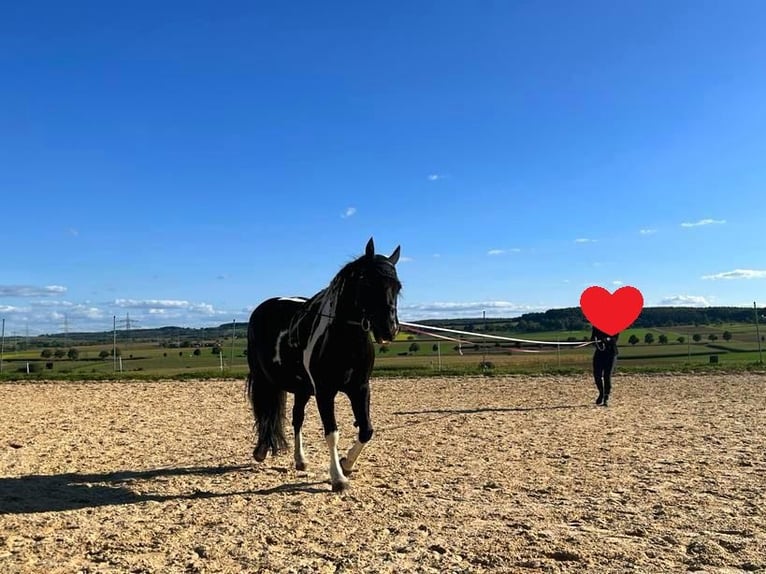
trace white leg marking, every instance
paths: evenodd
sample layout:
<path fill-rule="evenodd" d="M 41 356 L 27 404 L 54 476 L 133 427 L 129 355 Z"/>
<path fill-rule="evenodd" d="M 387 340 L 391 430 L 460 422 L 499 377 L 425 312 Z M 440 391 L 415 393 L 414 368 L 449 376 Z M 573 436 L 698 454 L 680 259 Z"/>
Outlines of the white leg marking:
<path fill-rule="evenodd" d="M 357 439 L 353 445 L 349 450 L 346 456 L 345 464 L 343 465 L 346 471 L 350 471 L 353 469 L 354 465 L 366 444 L 361 442 Z"/>
<path fill-rule="evenodd" d="M 306 466 L 306 461 L 305 454 L 303 448 L 302 432 L 300 430 L 294 433 L 294 457 L 296 469 L 301 470 L 305 470 Z"/>
<path fill-rule="evenodd" d="M 338 452 L 339 432 L 335 431 L 326 436 L 326 442 L 329 450 L 330 458 L 330 465 L 329 469 L 333 490 L 341 490 L 348 486 L 349 481 L 348 480 L 343 473 L 340 463 Z"/>

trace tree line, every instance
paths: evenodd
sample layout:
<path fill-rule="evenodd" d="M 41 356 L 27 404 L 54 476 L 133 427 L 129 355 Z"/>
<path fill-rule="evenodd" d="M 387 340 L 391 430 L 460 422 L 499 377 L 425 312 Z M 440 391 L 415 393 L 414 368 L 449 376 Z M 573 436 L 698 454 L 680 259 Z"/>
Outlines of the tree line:
<path fill-rule="evenodd" d="M 513 332 L 566 331 L 585 330 L 591 328 L 580 307 L 568 307 L 570 308 L 553 309 L 543 312 L 526 313 L 516 318 L 487 319 L 477 318 L 437 319 L 423 320 L 423 324 L 476 332 Z M 754 309 L 745 307 L 708 307 L 702 308 L 680 307 L 645 307 L 631 327 L 638 328 L 664 328 L 682 325 L 719 325 L 729 323 L 753 323 L 755 319 Z M 759 316 L 766 314 L 766 308 L 757 309 Z"/>

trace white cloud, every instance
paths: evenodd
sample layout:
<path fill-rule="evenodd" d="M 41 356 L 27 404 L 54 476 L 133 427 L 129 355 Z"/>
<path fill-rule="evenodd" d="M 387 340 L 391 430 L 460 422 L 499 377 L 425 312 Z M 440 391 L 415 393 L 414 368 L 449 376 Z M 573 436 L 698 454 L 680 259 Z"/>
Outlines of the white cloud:
<path fill-rule="evenodd" d="M 119 329 L 120 321 L 124 327 L 127 312 L 130 316 L 131 323 L 135 323 L 136 328 L 153 328 L 177 325 L 198 327 L 205 326 L 214 326 L 234 319 L 245 322 L 252 309 L 246 309 L 242 311 L 221 310 L 208 303 L 197 303 L 183 300 L 161 299 L 117 299 L 105 302 L 73 302 L 51 297 L 44 297 L 37 299 L 30 299 L 22 306 L 0 305 L 0 312 L 6 321 L 6 334 L 28 332 L 33 336 L 44 333 L 63 333 L 66 328 L 70 332 L 96 332 L 111 331 L 113 327 L 113 316 L 117 316 Z"/>
<path fill-rule="evenodd" d="M 491 256 L 495 256 L 510 253 L 518 253 L 522 250 L 518 248 L 513 248 L 509 249 L 490 249 L 487 253 L 487 255 Z"/>
<path fill-rule="evenodd" d="M 587 243 L 594 243 L 597 241 L 596 240 L 588 238 L 578 238 L 574 240 L 576 241 L 574 242 L 582 244 Z"/>
<path fill-rule="evenodd" d="M 428 181 L 437 181 L 445 178 L 445 176 L 437 173 L 432 173 L 427 176 Z"/>
<path fill-rule="evenodd" d="M 712 305 L 712 302 L 707 299 L 703 296 L 683 295 L 676 295 L 663 298 L 658 304 L 658 306 L 670 306 L 693 307 L 707 307 Z"/>
<path fill-rule="evenodd" d="M 646 228 L 644 229 L 642 229 L 638 232 L 642 235 L 649 235 L 657 233 L 657 231 L 656 229 Z"/>
<path fill-rule="evenodd" d="M 342 218 L 347 218 L 351 217 L 356 214 L 357 210 L 355 207 L 348 207 L 341 215 Z"/>
<path fill-rule="evenodd" d="M 707 218 L 708 219 L 703 219 L 696 222 L 686 222 L 680 223 L 681 227 L 688 228 L 703 226 L 718 224 L 724 224 L 727 222 L 724 220 L 718 220 Z"/>
<path fill-rule="evenodd" d="M 624 284 L 624 282 L 619 280 L 614 280 L 613 282 L 612 280 L 612 285 L 619 286 L 625 285 Z"/>
<path fill-rule="evenodd" d="M 399 261 L 399 263 L 407 263 L 412 262 L 415 260 L 411 257 L 404 256 L 400 256 Z"/>
<path fill-rule="evenodd" d="M 727 279 L 755 279 L 766 278 L 766 270 L 742 269 L 734 269 L 736 270 L 703 276 L 702 279 L 710 280 Z"/>

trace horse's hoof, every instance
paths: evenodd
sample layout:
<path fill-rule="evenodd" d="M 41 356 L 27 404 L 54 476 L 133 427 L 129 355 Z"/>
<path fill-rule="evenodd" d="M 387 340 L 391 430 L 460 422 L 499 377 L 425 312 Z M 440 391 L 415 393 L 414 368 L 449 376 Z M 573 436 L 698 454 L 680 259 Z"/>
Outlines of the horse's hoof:
<path fill-rule="evenodd" d="M 305 471 L 307 468 L 307 463 L 305 462 L 298 462 L 296 461 L 295 465 L 295 469 L 298 471 Z"/>
<path fill-rule="evenodd" d="M 259 449 L 257 448 L 253 450 L 253 458 L 258 462 L 262 462 L 265 460 L 267 453 L 267 449 L 263 448 Z"/>
<path fill-rule="evenodd" d="M 351 484 L 347 481 L 340 481 L 332 484 L 332 492 L 340 493 L 348 490 Z"/>
<path fill-rule="evenodd" d="M 352 470 L 351 469 L 347 469 L 346 467 L 347 457 L 342 457 L 339 462 L 345 476 L 348 477 L 352 474 Z"/>

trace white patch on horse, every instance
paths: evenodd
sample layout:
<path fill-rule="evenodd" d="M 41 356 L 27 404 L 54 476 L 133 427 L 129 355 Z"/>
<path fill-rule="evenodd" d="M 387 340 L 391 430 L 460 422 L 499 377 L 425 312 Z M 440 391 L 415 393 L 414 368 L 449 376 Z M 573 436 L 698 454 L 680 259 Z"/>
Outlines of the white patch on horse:
<path fill-rule="evenodd" d="M 345 476 L 342 469 L 337 448 L 339 440 L 339 431 L 334 431 L 326 435 L 326 442 L 329 450 L 330 458 L 330 464 L 329 471 L 333 488 L 333 490 L 342 489 L 348 485 L 348 480 Z"/>
<path fill-rule="evenodd" d="M 276 341 L 275 348 L 275 352 L 273 362 L 281 365 L 280 347 L 281 347 L 282 340 L 289 332 L 289 330 L 282 330 L 279 334 Z"/>
<path fill-rule="evenodd" d="M 330 285 L 321 295 L 318 299 L 319 309 L 306 346 L 303 353 L 303 359 L 304 367 L 308 376 L 315 394 L 316 394 L 316 385 L 310 370 L 310 364 L 314 349 L 320 338 L 324 335 L 331 324 L 337 307 L 338 300 L 342 287 L 342 281 L 333 281 Z"/>
<path fill-rule="evenodd" d="M 357 439 L 348 452 L 345 458 L 345 464 L 340 465 L 345 472 L 350 472 L 362 451 L 366 445 L 366 443 L 362 443 Z"/>
<path fill-rule="evenodd" d="M 301 470 L 305 470 L 306 466 L 306 460 L 305 453 L 303 447 L 303 442 L 302 433 L 300 429 L 294 433 L 294 458 L 296 469 Z"/>

